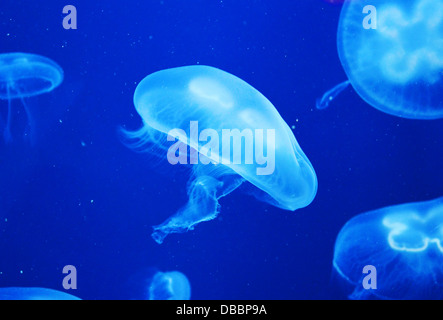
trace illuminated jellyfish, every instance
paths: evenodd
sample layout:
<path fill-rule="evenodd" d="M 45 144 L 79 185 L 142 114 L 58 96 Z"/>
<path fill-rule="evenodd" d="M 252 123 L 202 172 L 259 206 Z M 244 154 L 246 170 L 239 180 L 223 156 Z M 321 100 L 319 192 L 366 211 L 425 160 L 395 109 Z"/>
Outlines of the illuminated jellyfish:
<path fill-rule="evenodd" d="M 32 118 L 28 107 L 25 98 L 39 95 L 51 91 L 59 85 L 63 80 L 63 69 L 53 61 L 45 57 L 39 55 L 26 53 L 5 53 L 0 55 L 0 99 L 8 101 L 8 114 L 6 124 L 4 130 L 4 141 L 9 143 L 12 139 L 11 131 L 12 109 L 12 100 L 16 99 L 20 99 L 23 105 L 28 118 L 28 126 L 32 128 Z"/>
<path fill-rule="evenodd" d="M 341 62 L 352 86 L 362 99 L 372 106 L 386 113 L 406 118 L 421 119 L 435 119 L 443 117 L 443 0 L 348 0 L 344 3 L 341 13 L 337 39 L 338 51 Z M 327 93 L 321 100 L 329 102 Z M 322 108 L 328 104 L 316 104 Z M 332 88 L 331 92 L 339 93 Z M 345 82 L 338 85 L 342 87 Z"/>
<path fill-rule="evenodd" d="M 436 200 L 398 205 L 384 208 L 359 215 L 350 220 L 341 230 L 336 240 L 333 264 L 335 270 L 340 277 L 353 292 L 349 297 L 353 299 L 443 299 L 443 198 Z M 366 290 L 363 284 L 366 277 L 370 276 L 369 269 L 363 273 L 364 266 L 373 266 L 375 272 L 372 287 L 366 284 Z"/>
<path fill-rule="evenodd" d="M 51 289 L 36 287 L 8 287 L 4 288 L 0 288 L 0 300 L 80 300 L 78 297 L 59 291 Z"/>
<path fill-rule="evenodd" d="M 148 296 L 149 300 L 189 300 L 191 296 L 191 287 L 189 281 L 186 276 L 182 273 L 177 271 L 172 271 L 170 272 L 157 272 L 152 279 L 148 289 Z"/>
<path fill-rule="evenodd" d="M 242 80 L 224 71 L 209 66 L 188 66 L 163 70 L 150 75 L 141 81 L 134 94 L 134 104 L 145 125 L 137 132 L 126 132 L 128 137 L 134 140 L 133 147 L 159 153 L 168 159 L 170 164 L 191 164 L 192 172 L 187 188 L 189 200 L 187 204 L 163 223 L 154 227 L 153 238 L 160 244 L 168 234 L 183 232 L 193 229 L 196 224 L 214 219 L 219 211 L 219 199 L 236 189 L 245 181 L 250 182 L 243 188 L 261 200 L 286 210 L 295 210 L 309 205 L 315 196 L 317 189 L 317 179 L 313 167 L 301 149 L 291 130 L 281 117 L 273 105 L 258 91 Z"/>

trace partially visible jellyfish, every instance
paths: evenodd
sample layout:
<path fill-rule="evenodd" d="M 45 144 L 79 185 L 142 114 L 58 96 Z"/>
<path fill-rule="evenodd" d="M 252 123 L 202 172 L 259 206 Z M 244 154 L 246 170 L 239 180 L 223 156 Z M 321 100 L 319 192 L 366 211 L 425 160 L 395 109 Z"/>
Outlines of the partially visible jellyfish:
<path fill-rule="evenodd" d="M 352 86 L 362 99 L 372 106 L 386 113 L 401 117 L 415 119 L 432 119 L 443 118 L 443 0 L 362 0 L 358 1 L 347 0 L 344 4 L 341 12 L 337 38 L 338 53 L 342 64 Z"/>
<path fill-rule="evenodd" d="M 8 287 L 4 288 L 0 288 L 0 300 L 81 300 L 80 298 L 64 292 L 51 289 L 36 287 Z"/>
<path fill-rule="evenodd" d="M 45 57 L 39 55 L 26 53 L 4 53 L 0 55 L 0 99 L 8 101 L 8 113 L 3 135 L 6 143 L 12 140 L 11 128 L 12 112 L 12 100 L 19 99 L 23 105 L 28 118 L 28 126 L 32 129 L 32 118 L 28 107 L 25 98 L 39 95 L 51 91 L 58 86 L 63 80 L 64 74 L 62 68 L 53 61 Z"/>
<path fill-rule="evenodd" d="M 359 215 L 347 222 L 338 235 L 335 245 L 333 264 L 335 270 L 344 283 L 344 287 L 348 287 L 352 292 L 348 297 L 352 299 L 443 299 L 443 198 L 434 199 L 436 200 L 391 206 Z M 370 274 L 364 270 L 365 266 L 374 266 L 376 288 L 363 287 L 364 278 Z"/>
<path fill-rule="evenodd" d="M 160 225 L 154 227 L 153 239 L 160 244 L 168 234 L 184 232 L 193 229 L 196 224 L 214 219 L 219 211 L 219 199 L 235 190 L 246 181 L 245 187 L 256 186 L 249 189 L 257 198 L 280 208 L 292 211 L 309 205 L 314 198 L 317 190 L 317 179 L 313 167 L 301 149 L 291 130 L 271 103 L 259 92 L 244 81 L 224 71 L 208 66 L 189 66 L 159 71 L 144 78 L 136 88 L 134 96 L 134 104 L 143 121 L 143 127 L 138 131 L 125 133 L 133 142 L 132 147 L 162 155 L 172 164 L 191 164 L 192 172 L 187 188 L 189 198 L 188 203 L 175 214 Z"/>
<path fill-rule="evenodd" d="M 186 276 L 182 273 L 177 271 L 173 271 L 169 272 L 158 272 L 154 275 L 150 284 L 148 288 L 148 296 L 149 300 L 190 300 L 191 294 L 191 287 L 189 281 Z"/>

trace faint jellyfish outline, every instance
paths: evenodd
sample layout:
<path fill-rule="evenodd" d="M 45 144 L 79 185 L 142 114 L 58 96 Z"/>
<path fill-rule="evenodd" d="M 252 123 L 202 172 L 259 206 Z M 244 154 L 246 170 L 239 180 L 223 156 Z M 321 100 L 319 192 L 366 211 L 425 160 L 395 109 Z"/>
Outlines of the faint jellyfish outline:
<path fill-rule="evenodd" d="M 5 287 L 0 289 L 0 300 L 82 300 L 74 295 L 69 294 L 65 292 L 52 289 L 37 287 Z"/>
<path fill-rule="evenodd" d="M 432 200 L 391 206 L 361 214 L 349 220 L 341 230 L 335 243 L 333 263 L 334 270 L 338 275 L 346 291 L 351 292 L 349 299 L 441 299 L 443 295 L 443 271 L 441 267 L 443 263 L 443 197 Z M 363 277 L 362 270 L 365 265 L 372 265 L 377 268 L 377 290 L 364 290 L 361 285 Z"/>
<path fill-rule="evenodd" d="M 178 271 L 171 271 L 167 272 L 159 272 L 155 273 L 149 285 L 148 290 L 148 300 L 190 300 L 191 296 L 191 286 L 189 281 L 187 277 L 182 273 Z"/>
<path fill-rule="evenodd" d="M 61 67 L 52 60 L 46 57 L 36 54 L 17 52 L 0 54 L 0 100 L 7 100 L 8 104 L 7 118 L 3 133 L 4 141 L 7 143 L 12 140 L 11 128 L 12 116 L 12 100 L 20 100 L 26 113 L 28 121 L 28 127 L 32 130 L 33 124 L 32 117 L 28 106 L 25 99 L 49 92 L 59 86 L 62 82 L 64 77 L 64 73 Z"/>
<path fill-rule="evenodd" d="M 339 58 L 346 74 L 353 88 L 364 101 L 373 107 L 385 113 L 405 118 L 426 120 L 443 118 L 443 37 L 441 33 L 443 28 L 443 0 L 417 0 L 413 1 L 393 0 L 388 2 L 380 0 L 366 0 L 358 1 L 346 0 L 342 8 L 337 33 L 337 43 Z M 368 5 L 373 5 L 377 11 L 377 29 L 366 29 L 362 27 L 362 22 L 365 16 L 362 9 Z M 322 100 L 329 103 L 318 104 L 321 99 L 317 100 L 317 105 L 322 109 L 328 106 L 331 101 L 323 100 L 328 97 L 326 93 Z M 342 83 L 328 91 L 339 93 Z"/>
<path fill-rule="evenodd" d="M 187 185 L 188 203 L 163 223 L 154 227 L 153 239 L 160 244 L 168 234 L 185 232 L 194 228 L 198 223 L 214 219 L 219 213 L 219 199 L 240 187 L 260 200 L 286 210 L 294 210 L 305 207 L 311 203 L 317 191 L 317 179 L 314 169 L 293 135 L 292 131 L 269 100 L 249 84 L 234 75 L 213 67 L 198 65 L 162 70 L 149 75 L 138 84 L 134 94 L 134 105 L 143 121 L 143 127 L 136 132 L 124 131 L 126 137 L 131 141 L 127 144 L 132 148 L 166 156 L 170 143 L 166 137 L 173 129 L 178 133 L 173 137 L 181 144 L 189 148 L 190 158 L 200 155 L 206 162 L 191 165 L 191 174 Z M 205 153 L 207 144 L 194 137 L 189 128 L 192 121 L 198 122 L 199 131 L 212 130 L 220 133 L 224 129 L 275 129 L 275 167 L 272 175 L 259 175 L 255 172 L 261 166 L 256 163 L 250 164 L 223 164 L 222 154 Z M 181 132 L 188 132 L 186 137 Z"/>

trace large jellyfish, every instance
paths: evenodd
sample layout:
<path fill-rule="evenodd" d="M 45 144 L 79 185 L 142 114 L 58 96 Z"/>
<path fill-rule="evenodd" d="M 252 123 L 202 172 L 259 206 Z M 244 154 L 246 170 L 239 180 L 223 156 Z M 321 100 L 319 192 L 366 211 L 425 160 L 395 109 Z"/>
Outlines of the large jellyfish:
<path fill-rule="evenodd" d="M 372 106 L 386 113 L 406 118 L 421 119 L 435 119 L 443 117 L 443 0 L 347 0 L 342 8 L 338 30 L 337 42 L 339 57 L 350 82 L 352 86 L 362 99 Z M 337 86 L 343 89 L 347 82 L 343 82 Z M 328 101 L 328 93 L 320 100 Z M 320 108 L 328 105 L 320 104 Z M 333 90 L 328 92 L 338 92 Z"/>
<path fill-rule="evenodd" d="M 341 230 L 336 241 L 333 264 L 335 270 L 353 292 L 349 297 L 353 299 L 369 299 L 373 298 L 388 299 L 443 299 L 443 198 L 430 201 L 404 204 L 384 208 L 359 215 L 350 220 Z M 363 270 L 367 266 L 374 266 L 376 288 L 363 287 L 364 278 L 371 274 Z"/>
<path fill-rule="evenodd" d="M 191 287 L 189 281 L 186 276 L 182 273 L 177 271 L 172 271 L 170 272 L 157 272 L 152 279 L 148 289 L 148 296 L 149 300 L 189 300 L 191 296 Z"/>
<path fill-rule="evenodd" d="M 51 289 L 36 287 L 7 287 L 5 288 L 0 288 L 0 300 L 81 300 L 77 297 L 64 292 Z"/>
<path fill-rule="evenodd" d="M 23 105 L 28 118 L 28 126 L 32 128 L 32 118 L 28 107 L 25 98 L 42 94 L 51 91 L 58 86 L 63 80 L 63 71 L 60 66 L 53 61 L 45 57 L 39 55 L 26 53 L 5 53 L 0 55 L 0 99 L 8 101 L 8 114 L 4 130 L 4 138 L 5 142 L 11 141 L 12 100 L 19 99 Z"/>
<path fill-rule="evenodd" d="M 245 181 L 249 182 L 245 188 L 256 187 L 247 189 L 259 199 L 286 210 L 295 210 L 309 205 L 315 196 L 317 189 L 317 179 L 313 167 L 301 149 L 291 130 L 281 117 L 273 105 L 258 91 L 244 81 L 224 71 L 208 66 L 188 66 L 163 70 L 150 75 L 143 79 L 137 87 L 134 96 L 134 104 L 144 123 L 142 128 L 135 132 L 127 132 L 127 136 L 135 140 L 133 147 L 159 152 L 172 164 L 190 164 L 192 172 L 188 185 L 189 202 L 173 216 L 154 228 L 153 237 L 158 243 L 162 243 L 167 234 L 182 232 L 193 229 L 196 224 L 214 219 L 218 215 L 219 207 L 218 200 L 233 191 Z"/>

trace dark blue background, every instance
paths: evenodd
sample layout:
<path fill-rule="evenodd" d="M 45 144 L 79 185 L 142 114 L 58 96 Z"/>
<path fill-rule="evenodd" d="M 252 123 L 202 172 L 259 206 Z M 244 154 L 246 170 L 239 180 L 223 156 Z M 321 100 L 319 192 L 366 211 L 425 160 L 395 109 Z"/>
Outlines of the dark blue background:
<path fill-rule="evenodd" d="M 192 299 L 297 299 L 342 298 L 331 278 L 334 240 L 344 223 L 359 213 L 393 204 L 431 199 L 443 195 L 442 121 L 418 121 L 401 119 L 379 112 L 364 102 L 349 88 L 326 110 L 315 110 L 315 99 L 332 86 L 346 79 L 337 55 L 335 41 L 340 8 L 320 0 L 274 1 L 203 0 L 83 1 L 32 1 L 2 0 L 0 6 L 0 52 L 30 52 L 47 56 L 61 65 L 65 72 L 64 83 L 52 93 L 27 99 L 35 123 L 32 143 L 22 137 L 25 116 L 20 102 L 14 101 L 14 142 L 9 145 L 0 144 L 0 286 L 38 286 L 62 290 L 62 267 L 70 263 L 78 268 L 78 289 L 74 294 L 85 299 L 139 298 L 146 280 L 155 268 L 163 271 L 178 270 L 187 275 L 192 284 Z M 186 202 L 186 175 L 181 171 L 158 172 L 152 158 L 131 151 L 121 143 L 118 134 L 119 125 L 135 130 L 141 122 L 133 107 L 132 96 L 138 82 L 151 73 L 162 69 L 198 63 L 218 67 L 247 81 L 269 98 L 289 125 L 295 125 L 294 134 L 316 170 L 319 182 L 318 196 L 310 206 L 292 213 L 269 206 L 237 191 L 221 200 L 221 214 L 216 220 L 201 224 L 192 232 L 168 237 L 163 245 L 158 245 L 150 238 L 151 226 L 162 222 Z M 64 30 L 62 8 L 68 4 L 76 5 L 78 13 L 78 30 Z M 5 117 L 8 102 L 0 100 L 0 113 Z"/>

